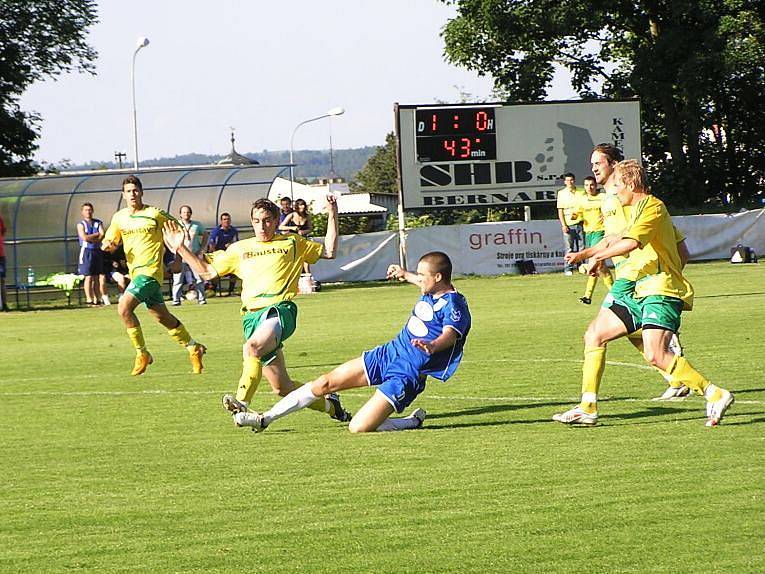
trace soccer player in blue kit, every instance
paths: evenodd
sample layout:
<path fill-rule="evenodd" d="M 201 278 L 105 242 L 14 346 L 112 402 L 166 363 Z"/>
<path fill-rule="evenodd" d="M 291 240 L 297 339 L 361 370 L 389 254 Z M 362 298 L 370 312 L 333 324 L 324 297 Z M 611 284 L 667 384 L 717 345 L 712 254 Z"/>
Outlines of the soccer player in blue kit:
<path fill-rule="evenodd" d="M 451 377 L 461 361 L 463 350 L 471 325 L 471 317 L 465 297 L 456 291 L 451 283 L 452 263 L 448 256 L 441 252 L 430 252 L 420 258 L 416 273 L 406 271 L 397 265 L 389 265 L 387 278 L 407 281 L 418 286 L 422 294 L 406 324 L 396 338 L 364 353 L 292 392 L 263 414 L 250 411 L 237 413 L 234 418 L 237 425 L 251 427 L 256 432 L 262 431 L 275 420 L 306 407 L 326 394 L 366 386 L 377 386 L 376 392 L 350 421 L 349 430 L 353 433 L 415 429 L 421 427 L 427 413 L 422 409 L 416 409 L 409 417 L 389 418 L 393 412 L 402 413 L 424 389 L 427 375 L 443 381 Z"/>

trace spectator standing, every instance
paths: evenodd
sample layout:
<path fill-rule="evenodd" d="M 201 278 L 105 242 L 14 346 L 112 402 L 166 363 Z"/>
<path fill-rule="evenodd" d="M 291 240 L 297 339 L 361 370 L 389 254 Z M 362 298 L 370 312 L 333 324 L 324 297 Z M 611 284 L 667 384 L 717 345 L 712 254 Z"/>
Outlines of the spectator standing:
<path fill-rule="evenodd" d="M 281 225 L 289 214 L 293 212 L 292 201 L 291 197 L 282 197 L 279 202 L 280 204 L 279 225 Z"/>
<path fill-rule="evenodd" d="M 2 218 L 0 215 L 0 300 L 2 311 L 9 311 L 9 308 L 7 304 L 7 295 L 5 279 L 6 273 L 6 261 L 4 249 L 4 237 L 6 232 L 6 228 Z"/>
<path fill-rule="evenodd" d="M 229 213 L 222 213 L 220 217 L 220 223 L 211 233 L 207 250 L 210 252 L 225 250 L 233 243 L 239 241 L 239 234 L 237 228 L 231 225 L 231 217 Z M 230 274 L 227 276 L 229 281 L 228 296 L 232 295 L 236 285 L 236 275 Z M 218 278 L 219 285 L 222 287 L 221 278 Z"/>
<path fill-rule="evenodd" d="M 78 274 L 84 276 L 84 291 L 87 305 L 96 306 L 100 304 L 111 304 L 105 291 L 105 282 L 103 252 L 101 250 L 101 242 L 105 234 L 103 221 L 93 217 L 94 209 L 92 203 L 86 202 L 81 207 L 82 219 L 76 224 L 80 247 L 78 262 Z"/>
<path fill-rule="evenodd" d="M 191 219 L 193 213 L 191 207 L 183 204 L 180 209 L 180 223 L 187 236 L 186 245 L 195 256 L 201 259 L 204 255 L 207 239 L 207 234 L 203 225 L 199 222 Z M 181 305 L 182 290 L 184 283 L 193 284 L 196 290 L 198 304 L 202 305 L 206 304 L 205 289 L 205 283 L 199 275 L 190 268 L 188 264 L 183 263 L 180 272 L 173 274 L 172 297 L 172 305 L 176 306 Z"/>
<path fill-rule="evenodd" d="M 583 198 L 584 193 L 576 188 L 575 181 L 575 177 L 573 173 L 567 173 L 563 175 L 564 183 L 564 187 L 557 192 L 557 200 L 556 205 L 559 219 L 563 235 L 566 254 L 579 251 L 579 246 L 582 235 L 582 228 L 581 221 L 579 217 L 579 207 L 580 203 Z M 569 276 L 573 275 L 574 266 L 570 262 L 565 262 L 564 267 L 564 271 L 565 275 Z"/>

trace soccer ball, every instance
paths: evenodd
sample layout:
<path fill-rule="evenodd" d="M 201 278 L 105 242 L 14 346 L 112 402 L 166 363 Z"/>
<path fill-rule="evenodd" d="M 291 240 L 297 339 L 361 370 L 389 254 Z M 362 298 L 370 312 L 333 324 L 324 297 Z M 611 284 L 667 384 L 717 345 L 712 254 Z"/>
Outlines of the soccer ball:
<path fill-rule="evenodd" d="M 185 296 L 188 301 L 194 301 L 196 300 L 198 295 L 196 291 L 197 290 L 188 290 Z"/>

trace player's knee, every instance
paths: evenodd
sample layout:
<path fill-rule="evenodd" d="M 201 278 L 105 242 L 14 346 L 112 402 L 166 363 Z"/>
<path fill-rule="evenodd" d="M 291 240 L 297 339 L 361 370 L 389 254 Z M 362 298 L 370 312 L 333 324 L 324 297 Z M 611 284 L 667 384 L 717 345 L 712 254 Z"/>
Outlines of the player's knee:
<path fill-rule="evenodd" d="M 590 324 L 585 332 L 583 337 L 585 346 L 590 348 L 602 346 L 603 343 L 602 338 L 596 326 L 592 324 Z"/>
<path fill-rule="evenodd" d="M 310 384 L 314 395 L 318 396 L 322 396 L 333 392 L 330 379 L 325 375 L 323 375 Z"/>
<path fill-rule="evenodd" d="M 356 434 L 358 433 L 373 432 L 376 428 L 371 428 L 369 424 L 362 420 L 358 418 L 353 418 L 349 424 L 348 430 L 352 433 Z"/>
<path fill-rule="evenodd" d="M 245 356 L 254 357 L 260 357 L 262 354 L 262 345 L 256 341 L 249 341 L 249 340 L 244 343 L 243 347 L 243 351 Z"/>

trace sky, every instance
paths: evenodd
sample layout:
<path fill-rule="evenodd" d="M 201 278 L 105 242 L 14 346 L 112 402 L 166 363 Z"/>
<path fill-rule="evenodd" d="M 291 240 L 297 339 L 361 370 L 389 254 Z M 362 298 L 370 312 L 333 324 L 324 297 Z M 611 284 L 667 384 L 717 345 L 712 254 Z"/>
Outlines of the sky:
<path fill-rule="evenodd" d="M 484 101 L 491 95 L 492 80 L 445 63 L 441 31 L 456 9 L 434 0 L 216 0 L 103 0 L 98 4 L 99 22 L 91 28 L 87 41 L 97 50 L 96 75 L 70 74 L 32 85 L 21 101 L 22 109 L 39 113 L 44 118 L 35 160 L 56 163 L 66 158 L 77 164 L 93 161 L 114 161 L 115 151 L 126 152 L 128 163 L 133 159 L 131 64 L 138 37 L 149 37 L 150 43 L 136 57 L 136 103 L 138 123 L 139 159 L 171 157 L 188 153 L 225 154 L 230 150 L 230 127 L 234 128 L 239 153 L 289 149 L 291 136 L 297 124 L 339 106 L 345 109 L 343 116 L 308 123 L 295 132 L 294 149 L 328 149 L 330 132 L 334 149 L 383 144 L 385 134 L 393 130 L 393 103 L 410 104 L 460 101 L 460 92 L 467 92 Z M 563 74 L 558 75 L 550 95 L 551 99 L 574 98 L 575 94 Z"/>

